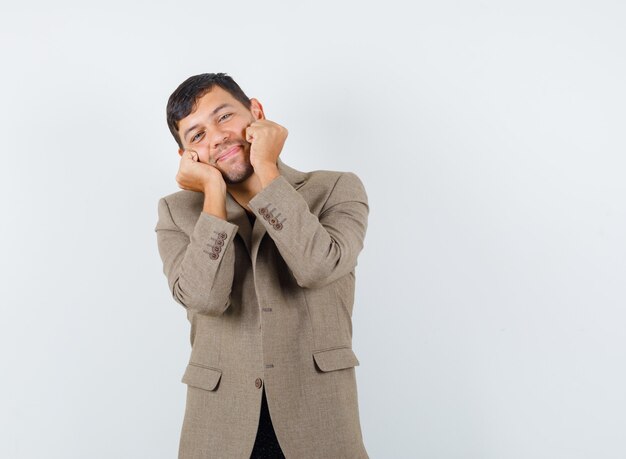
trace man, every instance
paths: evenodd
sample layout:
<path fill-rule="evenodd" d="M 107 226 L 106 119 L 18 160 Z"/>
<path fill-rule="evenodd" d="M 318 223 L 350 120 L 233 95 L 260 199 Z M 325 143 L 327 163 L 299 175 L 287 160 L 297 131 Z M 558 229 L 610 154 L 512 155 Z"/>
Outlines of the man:
<path fill-rule="evenodd" d="M 191 355 L 182 381 L 187 384 L 187 398 L 179 448 L 179 458 L 367 458 L 360 427 L 355 371 L 358 361 L 352 349 L 352 315 L 357 257 L 363 247 L 369 209 L 366 193 L 360 179 L 352 172 L 316 171 L 305 173 L 289 167 L 279 157 L 288 134 L 284 127 L 266 118 L 260 101 L 248 98 L 229 75 L 212 73 L 190 77 L 173 92 L 167 104 L 167 123 L 179 147 L 180 164 L 176 179 L 182 190 L 161 198 L 158 203 L 157 242 L 168 284 L 174 300 L 185 308 L 191 325 Z"/>

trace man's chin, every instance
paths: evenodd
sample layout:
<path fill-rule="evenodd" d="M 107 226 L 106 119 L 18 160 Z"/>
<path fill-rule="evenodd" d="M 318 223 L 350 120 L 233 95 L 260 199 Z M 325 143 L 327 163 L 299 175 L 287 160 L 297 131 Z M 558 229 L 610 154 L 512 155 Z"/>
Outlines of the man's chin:
<path fill-rule="evenodd" d="M 244 169 L 240 170 L 226 172 L 222 171 L 222 175 L 225 183 L 228 185 L 233 185 L 241 183 L 247 180 L 254 173 L 254 169 L 250 163 Z"/>

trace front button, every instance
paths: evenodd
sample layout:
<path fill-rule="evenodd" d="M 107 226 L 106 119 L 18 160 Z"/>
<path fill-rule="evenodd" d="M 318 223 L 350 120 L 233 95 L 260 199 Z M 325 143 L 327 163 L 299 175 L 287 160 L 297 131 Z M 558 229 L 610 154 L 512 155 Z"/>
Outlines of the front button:
<path fill-rule="evenodd" d="M 255 381 L 255 386 L 257 389 L 261 388 L 262 384 L 262 382 L 261 378 L 257 378 Z"/>

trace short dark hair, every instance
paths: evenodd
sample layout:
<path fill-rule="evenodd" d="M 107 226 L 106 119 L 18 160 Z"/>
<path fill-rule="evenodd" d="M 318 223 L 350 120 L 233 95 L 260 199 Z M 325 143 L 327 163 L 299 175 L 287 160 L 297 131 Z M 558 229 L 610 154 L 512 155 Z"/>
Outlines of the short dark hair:
<path fill-rule="evenodd" d="M 243 104 L 246 108 L 250 109 L 251 105 L 250 100 L 235 81 L 231 77 L 224 73 L 205 73 L 190 77 L 180 84 L 174 92 L 169 97 L 166 110 L 166 116 L 169 129 L 180 148 L 183 149 L 182 141 L 179 134 L 179 121 L 187 116 L 195 110 L 198 99 L 202 97 L 216 85 L 228 92 L 237 100 Z"/>

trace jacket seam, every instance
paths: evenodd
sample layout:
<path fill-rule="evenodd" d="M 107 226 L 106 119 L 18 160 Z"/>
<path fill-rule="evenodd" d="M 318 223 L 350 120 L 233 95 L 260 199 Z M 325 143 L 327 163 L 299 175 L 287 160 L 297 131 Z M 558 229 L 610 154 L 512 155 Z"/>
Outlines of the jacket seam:
<path fill-rule="evenodd" d="M 351 346 L 347 345 L 344 345 L 340 346 L 335 346 L 327 348 L 319 349 L 313 351 L 313 353 L 323 352 L 326 351 L 338 349 L 345 349 L 343 348 L 351 349 Z"/>
<path fill-rule="evenodd" d="M 337 179 L 333 185 L 333 186 L 329 193 L 327 198 L 321 208 L 318 217 L 319 220 L 322 216 L 328 209 L 324 209 L 328 201 L 334 192 L 335 189 L 343 173 L 342 173 L 338 175 Z"/>
<path fill-rule="evenodd" d="M 176 227 L 180 231 L 182 231 L 178 224 L 177 224 L 173 218 L 170 207 L 166 199 L 164 198 L 163 197 L 164 202 L 166 205 L 170 218 L 172 222 Z"/>
<path fill-rule="evenodd" d="M 193 362 L 190 361 L 188 364 L 189 365 L 195 366 L 207 369 L 218 371 L 219 371 L 221 374 L 222 370 L 218 368 L 205 365 L 199 363 Z"/>

